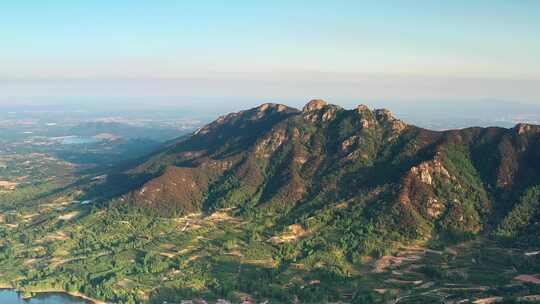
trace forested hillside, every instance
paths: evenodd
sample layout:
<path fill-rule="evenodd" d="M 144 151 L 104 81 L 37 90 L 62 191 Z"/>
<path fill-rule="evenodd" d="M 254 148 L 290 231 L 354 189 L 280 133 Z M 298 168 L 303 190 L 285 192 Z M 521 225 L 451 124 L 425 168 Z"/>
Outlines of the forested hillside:
<path fill-rule="evenodd" d="M 346 213 L 345 218 L 355 219 L 354 224 L 366 227 L 371 225 L 383 243 L 408 239 L 446 238 L 456 240 L 467 239 L 497 229 L 497 235 L 504 236 L 503 230 L 523 230 L 535 222 L 537 197 L 534 187 L 540 183 L 540 127 L 521 124 L 512 129 L 494 128 L 472 128 L 442 132 L 436 132 L 408 125 L 396 118 L 387 110 L 371 110 L 362 105 L 352 111 L 314 99 L 300 111 L 276 104 L 268 104 L 243 112 L 230 114 L 197 131 L 192 137 L 173 144 L 143 163 L 124 173 L 126 179 L 145 180 L 141 185 L 124 196 L 127 202 L 162 215 L 183 215 L 195 212 L 209 212 L 223 208 L 236 208 L 241 214 L 264 213 L 283 225 L 298 223 L 312 231 L 327 228 L 350 229 L 349 224 L 328 222 L 337 220 L 335 213 Z M 349 248 L 356 253 L 359 248 Z"/>

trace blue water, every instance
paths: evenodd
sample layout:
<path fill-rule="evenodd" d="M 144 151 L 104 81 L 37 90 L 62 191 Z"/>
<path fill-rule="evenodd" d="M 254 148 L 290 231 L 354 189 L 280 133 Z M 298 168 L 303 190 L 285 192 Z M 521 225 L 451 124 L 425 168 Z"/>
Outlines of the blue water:
<path fill-rule="evenodd" d="M 91 137 L 70 136 L 69 136 L 67 136 L 62 138 L 61 142 L 66 145 L 79 144 L 83 144 L 96 143 L 101 141 L 101 140 Z"/>
<path fill-rule="evenodd" d="M 79 298 L 73 297 L 66 294 L 57 293 L 53 293 L 39 294 L 32 298 L 28 300 L 23 300 L 21 296 L 17 292 L 12 290 L 5 289 L 0 291 L 0 303 L 3 304 L 87 304 L 88 302 Z"/>

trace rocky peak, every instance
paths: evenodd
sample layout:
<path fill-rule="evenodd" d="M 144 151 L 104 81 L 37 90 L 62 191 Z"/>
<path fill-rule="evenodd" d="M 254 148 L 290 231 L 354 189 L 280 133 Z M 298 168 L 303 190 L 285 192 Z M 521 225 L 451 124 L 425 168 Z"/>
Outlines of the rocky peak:
<path fill-rule="evenodd" d="M 193 135 L 204 135 L 209 133 L 213 130 L 216 130 L 224 126 L 233 127 L 244 127 L 248 124 L 252 123 L 256 123 L 259 121 L 285 118 L 289 115 L 295 114 L 299 112 L 297 109 L 286 106 L 282 104 L 270 103 L 264 103 L 257 107 L 242 111 L 227 114 L 219 117 L 214 121 L 207 125 L 197 130 Z"/>
<path fill-rule="evenodd" d="M 324 101 L 320 99 L 314 99 L 304 106 L 302 112 L 305 119 L 312 122 L 326 122 L 330 121 L 336 117 L 336 113 L 342 109 L 341 107 L 336 105 L 328 104 Z"/>
<path fill-rule="evenodd" d="M 395 117 L 392 112 L 386 109 L 377 109 L 373 111 L 376 118 L 380 125 L 388 129 L 390 133 L 389 134 L 388 141 L 391 141 L 397 137 L 407 126 L 407 124 L 400 120 Z"/>
<path fill-rule="evenodd" d="M 257 108 L 255 108 L 259 111 L 263 112 L 270 108 L 270 107 L 274 107 L 275 105 L 276 104 L 269 103 L 265 103 L 261 105 Z"/>
<path fill-rule="evenodd" d="M 304 106 L 302 111 L 305 112 L 310 112 L 322 109 L 323 108 L 328 105 L 324 100 L 320 99 L 314 99 L 310 101 Z"/>
<path fill-rule="evenodd" d="M 533 125 L 525 123 L 517 123 L 514 128 L 517 134 L 520 135 L 526 134 L 532 132 L 538 132 L 540 129 L 538 126 Z"/>
<path fill-rule="evenodd" d="M 294 109 L 293 109 L 281 104 L 271 103 L 265 103 L 251 110 L 253 117 L 250 118 L 253 119 L 260 119 L 264 117 L 265 115 L 273 113 L 282 112 L 289 112 L 293 111 L 295 112 L 298 110 Z"/>
<path fill-rule="evenodd" d="M 364 112 L 370 111 L 369 107 L 363 104 L 361 104 L 356 107 L 358 108 L 356 108 L 358 113 L 361 114 Z"/>
<path fill-rule="evenodd" d="M 282 112 L 287 110 L 290 109 L 289 107 L 282 104 L 270 103 L 263 103 L 265 104 L 261 104 L 259 107 L 255 108 L 256 111 L 261 112 L 265 112 L 270 109 L 273 109 L 277 111 L 278 112 Z"/>
<path fill-rule="evenodd" d="M 356 111 L 357 113 L 360 117 L 360 121 L 363 128 L 369 128 L 371 125 L 376 124 L 376 121 L 373 121 L 373 115 L 371 111 L 368 106 L 361 104 L 357 106 Z"/>
<path fill-rule="evenodd" d="M 376 117 L 378 120 L 391 121 L 397 120 L 391 111 L 383 108 L 384 109 L 378 109 L 374 110 L 374 113 Z"/>

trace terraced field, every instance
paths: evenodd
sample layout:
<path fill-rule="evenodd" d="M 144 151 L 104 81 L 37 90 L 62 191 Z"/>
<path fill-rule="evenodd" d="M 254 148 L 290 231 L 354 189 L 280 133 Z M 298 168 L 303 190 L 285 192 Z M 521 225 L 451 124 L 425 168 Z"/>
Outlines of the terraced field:
<path fill-rule="evenodd" d="M 364 257 L 361 263 L 351 263 L 339 258 L 338 252 L 331 258 L 289 260 L 283 256 L 286 246 L 298 241 L 306 232 L 295 227 L 270 235 L 268 230 L 262 231 L 260 223 L 250 222 L 236 215 L 236 209 L 225 209 L 209 214 L 198 213 L 176 218 L 149 217 L 137 212 L 105 212 L 86 205 L 57 203 L 52 211 L 29 218 L 22 215 L 18 227 L 3 228 L 2 247 L 4 251 L 0 258 L 1 284 L 29 291 L 38 291 L 52 288 L 63 290 L 82 290 L 84 294 L 97 298 L 116 297 L 120 303 L 147 301 L 154 303 L 171 302 L 189 299 L 217 300 L 222 299 L 263 301 L 269 299 L 271 303 L 318 302 L 323 295 L 323 301 L 363 303 L 491 303 L 507 301 L 536 301 L 540 291 L 540 285 L 535 275 L 540 273 L 539 255 L 514 248 L 507 248 L 488 240 L 480 239 L 459 244 L 441 249 L 434 243 L 419 243 L 398 247 L 395 254 L 379 257 Z M 341 275 L 329 272 L 333 263 L 344 269 Z M 41 223 L 37 231 L 30 230 L 37 223 Z"/>

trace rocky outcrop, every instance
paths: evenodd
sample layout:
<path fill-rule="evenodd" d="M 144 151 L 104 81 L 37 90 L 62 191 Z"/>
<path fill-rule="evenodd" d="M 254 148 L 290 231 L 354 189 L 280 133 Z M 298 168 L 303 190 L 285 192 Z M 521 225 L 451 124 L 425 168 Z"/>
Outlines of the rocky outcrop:
<path fill-rule="evenodd" d="M 314 99 L 310 101 L 303 107 L 302 112 L 305 113 L 316 111 L 321 109 L 328 105 L 324 100 L 320 99 Z"/>
<path fill-rule="evenodd" d="M 307 103 L 303 108 L 302 112 L 305 119 L 311 122 L 328 122 L 334 119 L 338 111 L 343 110 L 340 106 L 332 105 L 327 104 L 324 100 L 318 99 L 314 99 Z"/>

